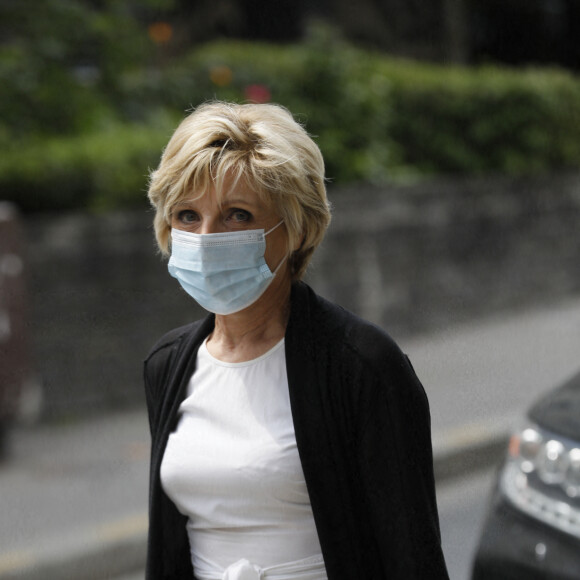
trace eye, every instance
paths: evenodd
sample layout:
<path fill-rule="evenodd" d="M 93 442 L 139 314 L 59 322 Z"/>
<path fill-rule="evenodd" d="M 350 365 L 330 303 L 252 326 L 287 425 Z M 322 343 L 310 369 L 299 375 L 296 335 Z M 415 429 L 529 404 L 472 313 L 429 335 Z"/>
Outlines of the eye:
<path fill-rule="evenodd" d="M 184 224 L 190 224 L 195 223 L 198 219 L 197 213 L 192 210 L 186 209 L 178 212 L 177 215 L 177 221 Z"/>
<path fill-rule="evenodd" d="M 230 210 L 229 214 L 227 219 L 232 221 L 235 223 L 242 223 L 247 222 L 251 220 L 252 216 L 248 211 L 234 208 Z"/>

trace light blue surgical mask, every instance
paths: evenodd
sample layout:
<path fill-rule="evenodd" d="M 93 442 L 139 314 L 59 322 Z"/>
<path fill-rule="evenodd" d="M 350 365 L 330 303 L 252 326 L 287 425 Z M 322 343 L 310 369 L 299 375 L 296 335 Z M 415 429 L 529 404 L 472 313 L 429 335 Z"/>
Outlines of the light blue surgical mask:
<path fill-rule="evenodd" d="M 172 244 L 172 251 L 168 266 L 169 273 L 177 279 L 186 292 L 208 311 L 222 315 L 235 313 L 251 305 L 265 292 L 284 260 L 284 258 L 272 273 L 264 258 L 266 243 L 265 237 L 284 222 L 281 221 L 267 232 L 262 229 L 210 234 L 197 234 L 175 229 L 171 230 Z"/>

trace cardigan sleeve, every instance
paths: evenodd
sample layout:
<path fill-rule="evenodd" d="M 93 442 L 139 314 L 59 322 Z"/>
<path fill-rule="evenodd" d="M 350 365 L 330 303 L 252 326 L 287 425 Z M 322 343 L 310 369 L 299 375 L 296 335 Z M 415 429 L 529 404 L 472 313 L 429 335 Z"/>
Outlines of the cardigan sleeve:
<path fill-rule="evenodd" d="M 155 351 L 145 360 L 143 368 L 143 376 L 150 431 L 152 440 L 155 440 L 158 434 L 159 426 L 161 405 L 163 397 L 164 386 L 171 368 L 173 358 L 170 346 Z"/>
<path fill-rule="evenodd" d="M 430 428 L 430 415 L 427 396 L 408 359 L 393 343 L 384 355 L 378 368 L 366 373 L 366 387 L 361 398 L 358 444 L 359 469 L 370 521 L 381 559 L 384 577 L 403 580 L 448 579 L 441 543 L 436 500 Z"/>

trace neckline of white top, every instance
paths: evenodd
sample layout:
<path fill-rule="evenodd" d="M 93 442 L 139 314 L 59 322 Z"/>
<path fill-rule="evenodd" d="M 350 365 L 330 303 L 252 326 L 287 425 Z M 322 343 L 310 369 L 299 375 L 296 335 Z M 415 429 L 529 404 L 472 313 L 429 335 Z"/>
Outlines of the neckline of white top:
<path fill-rule="evenodd" d="M 237 362 L 231 362 L 223 361 L 213 356 L 209 351 L 207 347 L 207 337 L 203 342 L 200 348 L 198 356 L 202 356 L 205 357 L 214 364 L 224 367 L 231 368 L 240 368 L 250 366 L 258 363 L 271 356 L 281 348 L 283 347 L 285 339 L 283 338 L 267 351 L 258 357 L 247 361 Z"/>

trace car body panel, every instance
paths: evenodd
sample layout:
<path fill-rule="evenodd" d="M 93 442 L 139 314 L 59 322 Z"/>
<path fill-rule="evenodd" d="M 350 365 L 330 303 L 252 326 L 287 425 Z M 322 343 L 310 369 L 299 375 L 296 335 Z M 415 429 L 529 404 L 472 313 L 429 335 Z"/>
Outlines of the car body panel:
<path fill-rule="evenodd" d="M 504 493 L 500 483 L 504 468 L 510 461 L 506 451 L 506 459 L 500 467 L 473 564 L 472 580 L 571 580 L 580 578 L 580 538 L 523 511 L 510 501 Z M 580 447 L 580 372 L 533 404 L 528 413 L 527 423 L 537 426 L 546 436 L 560 439 L 568 447 Z M 576 501 L 570 498 L 569 503 Z"/>
<path fill-rule="evenodd" d="M 560 387 L 553 391 L 533 405 L 528 415 L 533 422 L 551 431 L 573 440 L 580 442 L 580 372 L 572 377 Z"/>
<path fill-rule="evenodd" d="M 516 510 L 503 500 L 496 489 L 490 512 L 485 523 L 473 569 L 472 580 L 577 580 L 580 576 L 580 555 L 578 541 Z"/>

